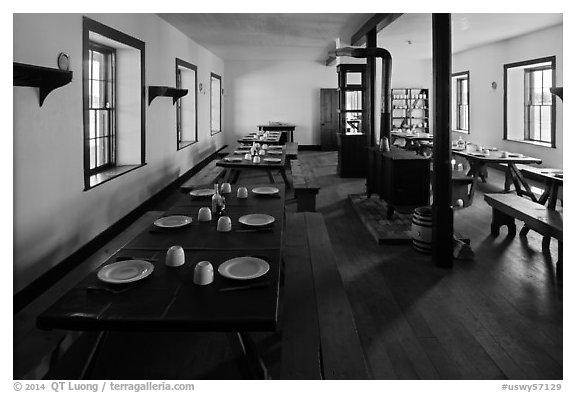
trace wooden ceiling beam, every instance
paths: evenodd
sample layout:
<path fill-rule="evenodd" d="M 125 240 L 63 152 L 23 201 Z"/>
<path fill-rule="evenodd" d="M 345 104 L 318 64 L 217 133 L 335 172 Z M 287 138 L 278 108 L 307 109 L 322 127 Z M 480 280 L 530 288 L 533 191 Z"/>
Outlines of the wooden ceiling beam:
<path fill-rule="evenodd" d="M 375 28 L 377 33 L 389 25 L 402 15 L 402 13 L 379 13 L 370 18 L 357 32 L 352 35 L 351 42 L 351 46 L 359 46 L 363 45 L 366 41 L 366 37 L 369 32 Z"/>

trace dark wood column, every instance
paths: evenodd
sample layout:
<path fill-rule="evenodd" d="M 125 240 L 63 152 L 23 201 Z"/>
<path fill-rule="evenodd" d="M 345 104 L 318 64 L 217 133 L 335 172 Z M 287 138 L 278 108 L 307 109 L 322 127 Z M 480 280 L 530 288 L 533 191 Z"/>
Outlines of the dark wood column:
<path fill-rule="evenodd" d="M 366 117 L 364 121 L 366 125 L 367 139 L 367 146 L 374 146 L 376 142 L 375 139 L 375 116 L 376 110 L 375 106 L 376 100 L 376 57 L 367 57 L 366 76 L 366 102 L 364 107 L 366 108 Z M 376 28 L 372 28 L 366 35 L 367 43 L 366 48 L 377 48 L 377 35 Z"/>
<path fill-rule="evenodd" d="M 433 262 L 440 267 L 453 267 L 453 210 L 451 202 L 452 197 L 451 174 L 451 132 L 450 128 L 451 80 L 451 14 L 432 14 L 433 77 L 434 111 L 434 136 L 433 173 L 432 181 L 433 195 L 433 203 L 432 207 L 433 219 L 432 244 Z"/>

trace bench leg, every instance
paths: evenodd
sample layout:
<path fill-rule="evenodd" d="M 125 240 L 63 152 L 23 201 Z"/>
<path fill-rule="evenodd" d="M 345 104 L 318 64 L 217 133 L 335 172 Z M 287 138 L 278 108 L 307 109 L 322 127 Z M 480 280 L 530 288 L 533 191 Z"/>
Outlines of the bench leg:
<path fill-rule="evenodd" d="M 550 246 L 551 238 L 550 236 L 543 236 L 542 243 L 542 251 L 544 251 L 549 250 Z"/>
<path fill-rule="evenodd" d="M 556 272 L 558 280 L 563 278 L 563 242 L 562 240 L 558 240 L 558 260 L 556 266 Z"/>
<path fill-rule="evenodd" d="M 314 192 L 303 190 L 296 190 L 295 195 L 297 202 L 297 212 L 316 212 L 315 205 L 316 197 L 316 193 Z"/>
<path fill-rule="evenodd" d="M 492 215 L 491 232 L 492 236 L 496 237 L 499 236 L 500 228 L 502 225 L 506 225 L 508 228 L 508 237 L 514 237 L 516 233 L 516 227 L 514 218 L 492 207 Z"/>

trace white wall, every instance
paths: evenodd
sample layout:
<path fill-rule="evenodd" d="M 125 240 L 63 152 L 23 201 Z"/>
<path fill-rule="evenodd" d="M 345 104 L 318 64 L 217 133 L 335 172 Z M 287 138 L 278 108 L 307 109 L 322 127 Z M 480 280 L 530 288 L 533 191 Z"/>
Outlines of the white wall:
<path fill-rule="evenodd" d="M 304 145 L 320 145 L 320 88 L 338 88 L 336 66 L 328 67 L 315 62 L 296 61 L 292 62 L 256 61 L 226 61 L 226 76 L 223 80 L 224 92 L 224 102 L 228 105 L 225 114 L 225 122 L 229 136 L 228 143 L 234 142 L 237 137 L 256 130 L 258 124 L 266 124 L 270 121 L 281 121 L 295 124 L 294 141 Z"/>
<path fill-rule="evenodd" d="M 82 14 L 13 14 L 13 60 L 18 62 L 50 67 L 56 67 L 57 54 L 62 51 L 70 55 L 73 80 L 70 84 L 54 91 L 47 97 L 42 108 L 38 102 L 38 89 L 26 87 L 13 87 L 14 179 L 14 292 L 18 291 L 59 262 L 70 255 L 224 144 L 225 131 L 211 138 L 209 128 L 209 94 L 198 94 L 198 111 L 199 142 L 180 151 L 176 151 L 175 107 L 170 98 L 158 97 L 146 109 L 146 161 L 148 165 L 84 192 L 83 171 L 82 75 Z M 100 14 L 87 16 L 146 43 L 146 85 L 160 85 L 175 86 L 175 57 L 180 58 L 198 66 L 198 81 L 209 87 L 210 72 L 218 73 L 226 79 L 223 61 L 189 39 L 154 14 Z"/>
<path fill-rule="evenodd" d="M 563 86 L 563 56 L 562 47 L 563 43 L 562 26 L 554 27 L 513 39 L 462 52 L 453 56 L 452 72 L 470 71 L 470 134 L 466 136 L 459 133 L 454 133 L 453 137 L 457 139 L 461 135 L 471 142 L 541 158 L 544 166 L 550 167 L 563 168 L 563 102 L 557 98 L 556 121 L 556 140 L 557 148 L 551 148 L 519 142 L 503 140 L 503 71 L 503 65 L 516 62 L 550 56 L 556 56 L 556 86 Z M 494 80 L 498 85 L 496 90 L 491 89 L 491 84 Z"/>

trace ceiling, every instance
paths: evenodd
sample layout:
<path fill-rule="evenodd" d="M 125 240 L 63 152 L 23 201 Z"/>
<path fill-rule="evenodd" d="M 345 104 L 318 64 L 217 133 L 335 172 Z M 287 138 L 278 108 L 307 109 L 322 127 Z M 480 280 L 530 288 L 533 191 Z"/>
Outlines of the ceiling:
<path fill-rule="evenodd" d="M 287 14 L 278 13 L 270 14 L 243 13 L 239 14 L 177 13 L 169 14 L 157 14 L 186 35 L 224 60 L 303 60 L 326 61 L 328 49 L 333 49 L 335 40 L 339 37 L 345 36 L 349 37 L 361 27 L 373 14 L 328 13 L 316 14 L 295 13 Z"/>
<path fill-rule="evenodd" d="M 264 14 L 244 13 L 240 14 L 178 13 L 176 14 L 157 14 L 162 18 L 189 37 L 215 54 L 225 60 L 310 60 L 324 62 L 328 56 L 328 50 L 334 48 L 335 42 L 340 36 L 346 41 L 374 14 L 349 14 L 341 13 L 325 14 Z M 500 13 L 476 13 L 460 14 L 454 13 L 452 17 L 452 41 L 453 53 L 503 40 L 563 23 L 563 14 L 530 13 L 522 14 Z M 378 34 L 378 46 L 388 49 L 394 57 L 422 59 L 431 58 L 431 14 L 410 13 L 401 16 Z"/>
<path fill-rule="evenodd" d="M 452 52 L 456 53 L 491 43 L 501 41 L 563 23 L 563 14 L 532 13 L 517 14 L 509 13 L 451 13 L 452 23 Z M 432 36 L 431 32 L 432 20 L 431 14 L 410 13 L 402 15 L 393 23 L 378 33 L 378 46 L 388 49 L 394 57 L 421 59 L 430 59 L 432 55 Z"/>

